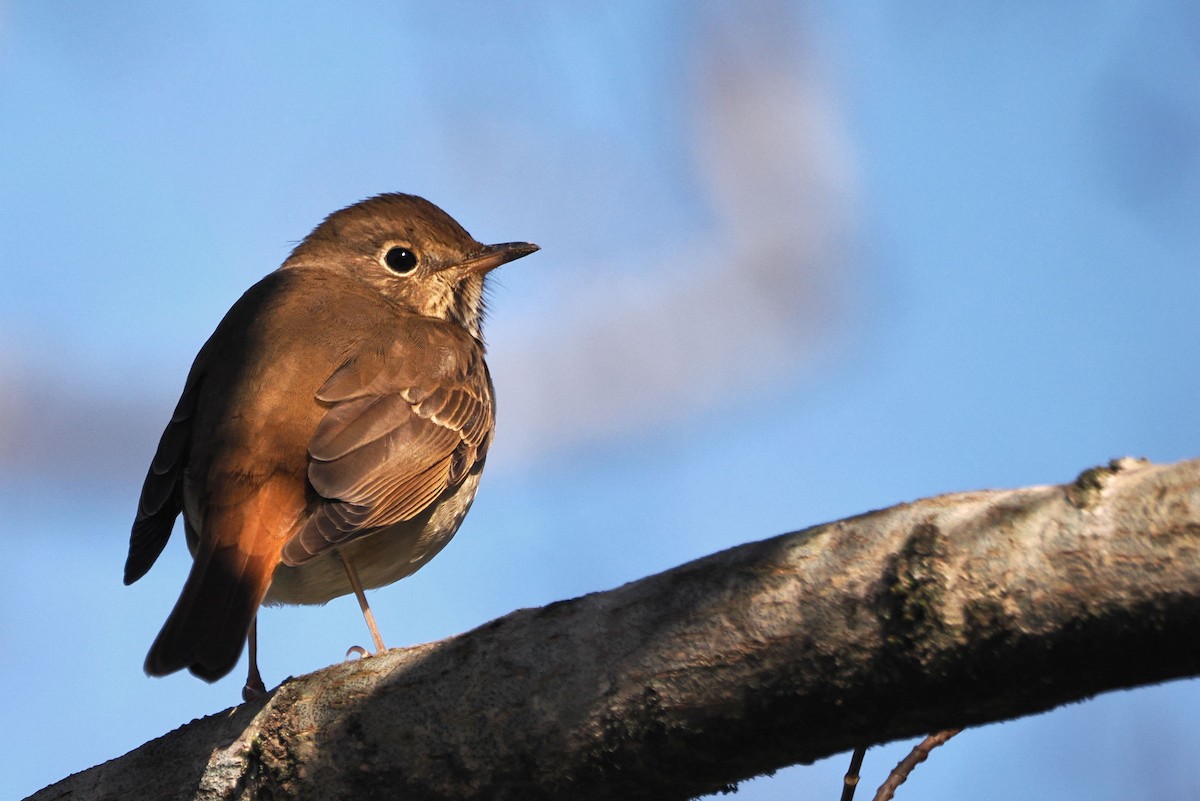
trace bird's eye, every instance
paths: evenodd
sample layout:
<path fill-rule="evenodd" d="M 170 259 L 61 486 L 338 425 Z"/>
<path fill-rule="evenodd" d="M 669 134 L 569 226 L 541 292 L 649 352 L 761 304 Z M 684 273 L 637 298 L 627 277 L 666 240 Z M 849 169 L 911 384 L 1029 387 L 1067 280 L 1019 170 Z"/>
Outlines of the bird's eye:
<path fill-rule="evenodd" d="M 416 254 L 410 249 L 402 247 L 390 247 L 384 255 L 383 260 L 387 267 L 399 275 L 406 275 L 416 269 L 418 261 Z"/>

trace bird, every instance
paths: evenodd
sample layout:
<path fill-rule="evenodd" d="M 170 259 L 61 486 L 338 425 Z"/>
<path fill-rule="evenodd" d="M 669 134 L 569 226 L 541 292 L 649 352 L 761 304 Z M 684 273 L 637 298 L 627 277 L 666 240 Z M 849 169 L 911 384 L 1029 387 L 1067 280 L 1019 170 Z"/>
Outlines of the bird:
<path fill-rule="evenodd" d="M 178 599 L 150 648 L 143 667 L 149 676 L 164 676 L 184 669 L 210 683 L 230 673 L 249 643 L 249 671 L 242 695 L 247 701 L 266 693 L 257 664 L 257 615 L 261 605 L 320 604 L 354 592 L 378 652 L 386 650 L 363 591 L 399 581 L 427 564 L 454 536 L 473 502 L 494 431 L 495 403 L 482 334 L 486 278 L 493 269 L 540 249 L 527 242 L 482 245 L 441 208 L 416 195 L 386 192 L 329 214 L 284 260 L 236 301 L 197 354 L 147 472 L 131 532 L 123 582 L 128 586 L 146 574 L 163 550 L 179 515 L 193 562 Z"/>

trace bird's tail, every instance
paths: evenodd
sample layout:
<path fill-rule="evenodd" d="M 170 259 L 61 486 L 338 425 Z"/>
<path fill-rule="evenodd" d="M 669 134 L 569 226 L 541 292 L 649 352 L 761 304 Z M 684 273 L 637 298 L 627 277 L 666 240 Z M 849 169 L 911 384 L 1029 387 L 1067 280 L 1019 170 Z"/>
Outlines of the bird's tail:
<path fill-rule="evenodd" d="M 238 662 L 251 623 L 268 589 L 290 526 L 279 524 L 288 507 L 267 484 L 247 500 L 233 506 L 208 510 L 191 570 L 179 599 L 148 653 L 144 666 L 147 675 L 163 676 L 185 668 L 202 679 L 213 682 L 228 674 Z"/>

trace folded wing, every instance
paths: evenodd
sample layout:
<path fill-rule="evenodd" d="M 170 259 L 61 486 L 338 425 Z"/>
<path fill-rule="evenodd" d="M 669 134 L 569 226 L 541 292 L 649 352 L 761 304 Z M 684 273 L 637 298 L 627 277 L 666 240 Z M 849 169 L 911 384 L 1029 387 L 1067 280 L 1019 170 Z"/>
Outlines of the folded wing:
<path fill-rule="evenodd" d="M 342 364 L 318 391 L 317 399 L 329 407 L 309 442 L 308 479 L 319 498 L 306 525 L 285 544 L 283 563 L 296 566 L 335 546 L 377 530 L 418 516 L 448 489 L 456 487 L 486 455 L 494 413 L 492 390 L 480 344 L 463 332 L 433 322 L 412 327 L 405 341 L 380 350 L 366 347 Z"/>

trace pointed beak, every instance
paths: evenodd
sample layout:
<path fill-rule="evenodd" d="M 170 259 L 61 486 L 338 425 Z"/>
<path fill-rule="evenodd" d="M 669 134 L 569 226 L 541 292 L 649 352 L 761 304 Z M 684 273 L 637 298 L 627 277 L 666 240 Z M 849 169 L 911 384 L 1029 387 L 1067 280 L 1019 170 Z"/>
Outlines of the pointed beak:
<path fill-rule="evenodd" d="M 501 265 L 528 255 L 541 249 L 535 244 L 521 242 L 512 242 L 485 246 L 479 253 L 455 265 L 455 270 L 465 274 L 484 274 Z"/>

